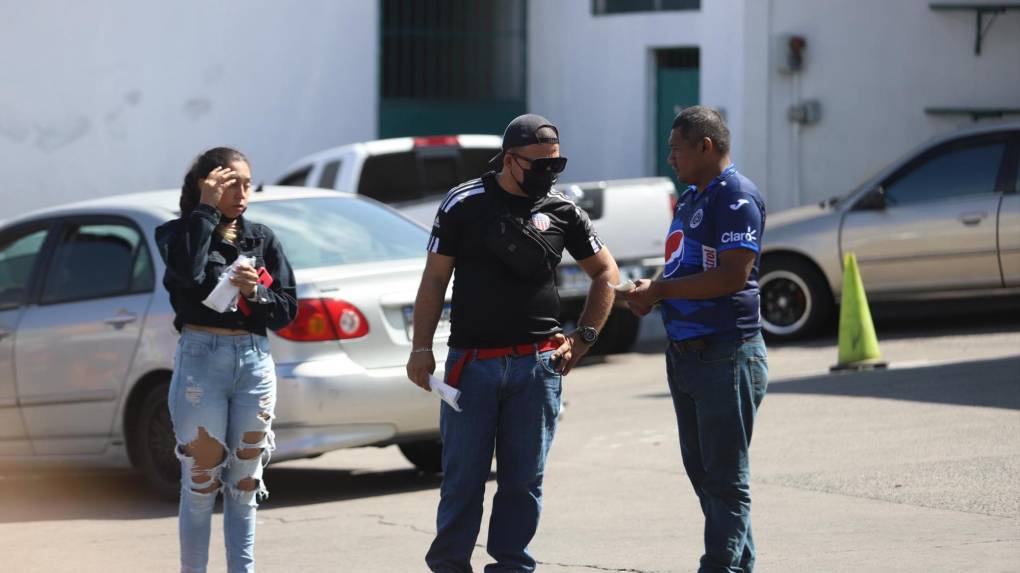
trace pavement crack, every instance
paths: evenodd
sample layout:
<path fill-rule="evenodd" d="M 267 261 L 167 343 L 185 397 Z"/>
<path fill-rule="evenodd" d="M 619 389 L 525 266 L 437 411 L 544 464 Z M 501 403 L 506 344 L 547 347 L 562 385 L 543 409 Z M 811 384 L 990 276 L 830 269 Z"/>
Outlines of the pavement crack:
<path fill-rule="evenodd" d="M 543 561 L 535 561 L 540 565 L 561 567 L 573 569 L 579 568 L 597 571 L 605 571 L 615 573 L 657 573 L 652 570 L 627 568 L 607 567 L 596 565 L 566 563 Z"/>
<path fill-rule="evenodd" d="M 397 527 L 424 534 L 434 536 L 436 532 L 429 530 L 423 529 L 412 524 L 400 523 L 387 520 L 384 515 L 374 514 L 365 514 L 365 516 L 376 519 L 378 524 L 391 527 Z"/>
<path fill-rule="evenodd" d="M 1020 540 L 1017 538 L 1006 538 L 1002 539 L 985 540 L 952 544 L 935 545 L 934 548 L 939 549 L 968 546 L 975 545 L 990 544 L 1008 542 L 1014 543 Z"/>
<path fill-rule="evenodd" d="M 649 570 L 628 568 L 606 567 L 595 565 L 566 563 L 543 561 L 537 561 L 538 565 L 553 566 L 575 569 L 584 569 L 594 571 L 603 571 L 615 573 L 656 573 L 655 571 Z M 431 536 L 435 535 L 434 531 L 426 529 L 410 524 L 391 521 L 387 519 L 384 515 L 376 514 L 363 514 L 367 517 L 375 519 L 378 524 L 389 527 L 396 527 Z M 483 545 L 476 543 L 474 547 L 484 549 Z"/>
<path fill-rule="evenodd" d="M 258 515 L 258 521 L 274 521 L 283 524 L 291 524 L 312 522 L 321 521 L 327 521 L 337 519 L 335 516 L 325 517 L 314 517 L 295 519 Z"/>

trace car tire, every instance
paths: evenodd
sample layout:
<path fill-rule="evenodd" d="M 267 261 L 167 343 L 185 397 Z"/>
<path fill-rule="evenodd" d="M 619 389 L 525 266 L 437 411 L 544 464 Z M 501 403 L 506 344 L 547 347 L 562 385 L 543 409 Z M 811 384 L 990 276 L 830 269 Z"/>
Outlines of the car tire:
<path fill-rule="evenodd" d="M 811 337 L 828 324 L 834 309 L 833 296 L 824 277 L 812 263 L 798 257 L 775 255 L 763 259 L 759 283 L 761 299 L 761 315 L 765 335 L 772 341 L 790 341 Z"/>
<path fill-rule="evenodd" d="M 592 354 L 598 355 L 603 354 L 617 354 L 629 352 L 637 339 L 640 327 L 640 318 L 636 316 L 627 308 L 614 308 L 611 312 L 596 344 L 592 349 Z"/>
<path fill-rule="evenodd" d="M 431 440 L 427 441 L 414 442 L 399 444 L 399 449 L 406 459 L 414 465 L 419 470 L 428 474 L 437 474 L 442 473 L 442 442 L 438 440 Z"/>
<path fill-rule="evenodd" d="M 143 474 L 148 485 L 162 500 L 173 501 L 179 497 L 181 476 L 180 463 L 175 454 L 176 442 L 168 407 L 169 380 L 157 384 L 150 389 L 140 404 L 137 421 L 131 437 L 137 466 Z"/>

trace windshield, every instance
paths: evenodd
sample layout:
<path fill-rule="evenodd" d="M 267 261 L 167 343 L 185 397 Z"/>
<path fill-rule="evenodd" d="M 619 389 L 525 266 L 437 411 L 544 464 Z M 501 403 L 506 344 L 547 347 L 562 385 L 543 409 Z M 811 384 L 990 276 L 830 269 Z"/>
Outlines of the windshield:
<path fill-rule="evenodd" d="M 415 224 L 375 204 L 352 197 L 338 196 L 258 202 L 250 204 L 245 216 L 251 220 L 268 225 L 280 239 L 287 257 L 293 268 L 300 269 L 421 257 L 425 254 L 428 232 Z"/>

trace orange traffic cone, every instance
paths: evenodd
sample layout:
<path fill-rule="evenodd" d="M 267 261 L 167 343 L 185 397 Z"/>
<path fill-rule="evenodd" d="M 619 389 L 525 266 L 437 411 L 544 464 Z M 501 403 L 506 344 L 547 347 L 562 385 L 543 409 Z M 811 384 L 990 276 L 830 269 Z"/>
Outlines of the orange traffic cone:
<path fill-rule="evenodd" d="M 860 370 L 880 369 L 888 366 L 882 361 L 877 338 L 863 285 L 854 253 L 846 253 L 844 261 L 844 280 L 839 325 L 839 345 L 838 364 L 831 367 L 829 371 Z"/>

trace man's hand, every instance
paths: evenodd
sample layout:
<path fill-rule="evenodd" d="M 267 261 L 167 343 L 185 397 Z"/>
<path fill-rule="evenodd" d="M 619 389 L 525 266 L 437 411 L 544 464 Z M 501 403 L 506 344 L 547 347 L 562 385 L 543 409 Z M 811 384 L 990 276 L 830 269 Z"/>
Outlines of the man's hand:
<path fill-rule="evenodd" d="M 429 376 L 435 372 L 436 366 L 434 355 L 431 351 L 426 352 L 415 352 L 410 355 L 406 366 L 407 378 L 424 390 L 431 392 L 431 388 L 429 384 Z"/>
<path fill-rule="evenodd" d="M 641 279 L 636 282 L 636 287 L 628 292 L 616 294 L 627 302 L 628 308 L 637 316 L 641 317 L 647 315 L 658 300 L 651 290 L 652 282 L 647 279 Z"/>
<path fill-rule="evenodd" d="M 565 336 L 561 333 L 557 333 L 553 338 L 561 345 L 552 353 L 551 360 L 554 362 L 556 371 L 565 377 L 586 353 L 590 350 L 590 346 L 581 340 L 580 336 L 573 332 L 570 336 Z"/>

